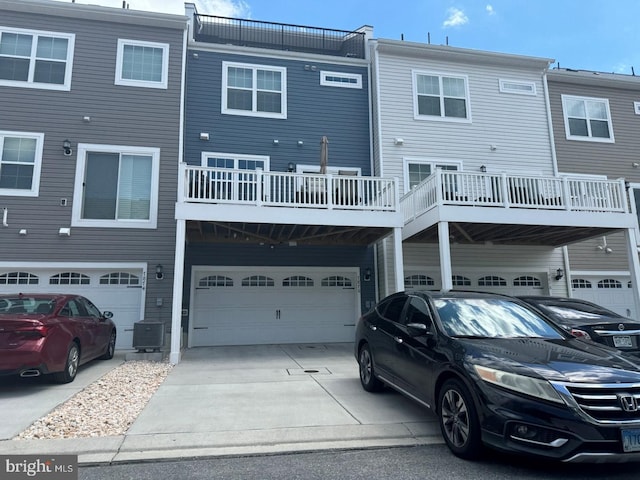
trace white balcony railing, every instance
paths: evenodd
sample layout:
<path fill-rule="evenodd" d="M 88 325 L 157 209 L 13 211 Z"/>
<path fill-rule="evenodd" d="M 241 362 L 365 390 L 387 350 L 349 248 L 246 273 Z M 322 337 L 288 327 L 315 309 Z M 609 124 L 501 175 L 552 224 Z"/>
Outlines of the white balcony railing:
<path fill-rule="evenodd" d="M 396 211 L 398 207 L 398 187 L 396 179 L 389 179 L 372 177 L 272 172 L 257 170 L 241 170 L 205 167 L 180 164 L 180 175 L 183 180 L 179 194 L 184 202 L 219 204 L 239 204 L 259 206 L 303 207 L 368 211 Z"/>
<path fill-rule="evenodd" d="M 487 206 L 492 207 L 555 210 L 628 213 L 629 209 L 626 198 L 624 180 L 602 180 L 568 176 L 555 177 L 477 173 L 438 170 L 401 198 L 400 203 L 406 222 L 439 205 Z"/>

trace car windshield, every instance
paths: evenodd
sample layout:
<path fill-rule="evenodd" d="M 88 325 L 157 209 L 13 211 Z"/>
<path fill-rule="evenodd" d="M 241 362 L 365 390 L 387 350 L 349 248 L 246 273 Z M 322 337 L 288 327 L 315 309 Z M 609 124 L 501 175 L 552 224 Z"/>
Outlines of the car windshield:
<path fill-rule="evenodd" d="M 8 296 L 0 297 L 0 315 L 29 314 L 50 314 L 55 304 L 54 298 L 44 297 L 31 297 L 23 295 L 15 296 L 16 297 Z"/>
<path fill-rule="evenodd" d="M 433 300 L 443 327 L 448 335 L 458 337 L 505 338 L 563 338 L 559 331 L 534 312 L 514 302 L 499 298 L 443 298 Z"/>

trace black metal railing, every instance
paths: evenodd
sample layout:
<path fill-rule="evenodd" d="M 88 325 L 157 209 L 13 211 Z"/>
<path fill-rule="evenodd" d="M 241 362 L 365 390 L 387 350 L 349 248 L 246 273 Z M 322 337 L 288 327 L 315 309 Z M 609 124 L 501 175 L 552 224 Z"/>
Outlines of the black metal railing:
<path fill-rule="evenodd" d="M 201 42 L 227 44 L 259 48 L 282 50 L 355 58 L 365 58 L 365 34 L 361 32 L 337 30 L 297 25 L 276 23 L 199 14 L 195 14 L 194 23 L 194 40 Z"/>

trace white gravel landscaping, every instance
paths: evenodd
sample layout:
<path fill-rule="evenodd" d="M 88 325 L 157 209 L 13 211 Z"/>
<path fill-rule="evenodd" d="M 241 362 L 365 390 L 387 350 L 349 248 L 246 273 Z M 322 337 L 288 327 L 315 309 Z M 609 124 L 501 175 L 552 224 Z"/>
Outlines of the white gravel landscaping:
<path fill-rule="evenodd" d="M 114 436 L 124 435 L 172 369 L 172 365 L 165 362 L 141 361 L 136 360 L 124 363 L 91 384 L 57 407 L 50 413 L 36 421 L 27 429 L 15 437 L 15 439 L 51 439 Z"/>

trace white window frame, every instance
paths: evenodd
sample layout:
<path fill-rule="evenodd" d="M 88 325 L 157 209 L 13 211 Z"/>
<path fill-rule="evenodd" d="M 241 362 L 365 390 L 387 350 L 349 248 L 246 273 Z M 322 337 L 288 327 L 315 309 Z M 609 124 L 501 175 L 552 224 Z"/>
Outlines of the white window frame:
<path fill-rule="evenodd" d="M 126 39 L 118 39 L 117 48 L 117 53 L 115 79 L 115 85 L 163 89 L 168 89 L 168 74 L 169 52 L 169 44 L 143 41 Z M 155 81 L 128 79 L 123 78 L 122 74 L 124 55 L 124 46 L 147 47 L 161 49 L 163 52 L 163 59 L 161 80 L 157 82 Z"/>
<path fill-rule="evenodd" d="M 359 167 L 339 166 L 329 165 L 326 170 L 328 174 L 336 175 L 340 175 L 340 172 L 349 172 L 349 175 L 361 176 L 361 168 Z M 314 165 L 308 164 L 296 164 L 296 173 L 305 173 L 320 174 L 320 168 L 319 164 Z"/>
<path fill-rule="evenodd" d="M 499 79 L 499 91 L 502 93 L 521 95 L 535 96 L 537 95 L 535 82 L 523 81 L 519 80 L 503 79 Z M 523 89 L 517 87 L 519 87 L 526 87 Z"/>
<path fill-rule="evenodd" d="M 634 112 L 636 115 L 640 115 L 640 101 L 635 101 L 634 104 Z"/>
<path fill-rule="evenodd" d="M 437 168 L 440 166 L 455 166 L 457 171 L 462 171 L 463 162 L 449 159 L 433 159 L 417 157 L 403 157 L 403 177 L 404 193 L 408 193 L 410 190 L 409 186 L 410 182 L 409 173 L 409 164 L 418 164 L 429 165 L 431 168 L 431 174 L 435 173 Z"/>
<path fill-rule="evenodd" d="M 33 169 L 33 173 L 31 189 L 20 189 L 0 188 L 0 196 L 8 196 L 37 197 L 39 194 L 39 190 L 44 140 L 44 133 L 24 132 L 8 131 L 0 130 L 0 171 L 2 167 L 2 154 L 5 137 L 35 139 L 36 141 L 36 148 Z"/>
<path fill-rule="evenodd" d="M 347 88 L 362 89 L 362 75 L 358 74 L 350 73 L 327 71 L 320 71 L 320 86 L 329 86 L 334 87 Z M 339 77 L 351 80 L 355 80 L 355 83 L 347 82 L 342 82 L 333 80 L 329 77 Z"/>
<path fill-rule="evenodd" d="M 561 95 L 563 114 L 566 137 L 569 140 L 603 143 L 615 143 L 613 127 L 610 108 L 608 99 L 602 98 L 568 95 Z M 607 114 L 607 120 L 610 137 L 608 138 L 591 136 L 591 131 L 590 118 L 586 117 L 587 128 L 589 133 L 588 136 L 571 135 L 569 124 L 569 118 L 567 114 L 566 100 L 578 100 L 583 102 L 590 101 L 603 103 L 605 106 Z"/>
<path fill-rule="evenodd" d="M 155 229 L 157 225 L 159 188 L 159 172 L 160 148 L 93 144 L 78 144 L 72 214 L 71 227 L 134 228 Z M 84 182 L 86 167 L 87 152 L 113 153 L 151 156 L 152 160 L 151 183 L 149 214 L 149 220 L 99 219 L 85 219 L 81 218 L 83 203 Z"/>
<path fill-rule="evenodd" d="M 260 161 L 264 162 L 264 167 L 263 171 L 270 171 L 270 157 L 262 155 L 238 154 L 234 153 L 212 152 L 201 152 L 201 167 L 208 167 L 207 163 L 209 158 L 221 158 L 234 160 L 234 170 L 239 170 L 238 164 L 239 160 Z M 216 168 L 222 168 L 221 166 Z M 246 171 L 252 171 L 251 169 Z"/>
<path fill-rule="evenodd" d="M 31 48 L 31 54 L 29 58 L 29 73 L 27 81 L 23 81 L 0 79 L 0 86 L 4 86 L 65 91 L 69 91 L 71 87 L 73 61 L 75 38 L 75 34 L 27 29 L 21 29 L 6 27 L 0 27 L 0 34 L 5 32 L 23 35 L 29 35 L 33 37 Z M 66 65 L 65 70 L 64 84 L 57 84 L 34 82 L 33 77 L 35 72 L 35 68 L 37 48 L 37 38 L 40 36 L 45 36 L 57 38 L 63 38 L 68 40 L 67 49 L 67 56 L 64 61 Z M 7 57 L 15 57 L 12 54 Z"/>
<path fill-rule="evenodd" d="M 472 123 L 469 87 L 469 79 L 467 75 L 429 71 L 417 70 L 412 70 L 412 88 L 414 111 L 414 119 L 418 120 L 435 121 L 458 123 Z M 440 116 L 419 114 L 419 107 L 417 85 L 417 80 L 418 76 L 425 76 L 438 77 L 440 86 Z M 445 116 L 444 97 L 442 86 L 442 79 L 445 78 L 463 79 L 465 86 L 465 96 L 466 116 L 465 118 Z"/>
<path fill-rule="evenodd" d="M 280 119 L 287 119 L 287 71 L 285 67 L 279 67 L 270 65 L 250 64 L 222 61 L 222 90 L 221 113 L 224 114 L 267 118 Z M 234 67 L 252 70 L 253 74 L 252 91 L 252 110 L 244 110 L 232 109 L 227 106 L 228 102 L 228 68 Z M 256 78 L 258 70 L 272 71 L 281 73 L 281 112 L 263 112 L 257 110 L 257 83 Z"/>

